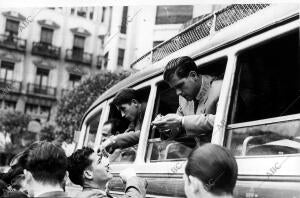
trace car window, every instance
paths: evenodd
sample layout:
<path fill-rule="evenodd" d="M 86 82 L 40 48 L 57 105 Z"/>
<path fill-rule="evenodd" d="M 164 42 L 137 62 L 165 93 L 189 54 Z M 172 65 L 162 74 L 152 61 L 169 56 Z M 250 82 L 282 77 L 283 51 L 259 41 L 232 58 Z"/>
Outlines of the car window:
<path fill-rule="evenodd" d="M 229 113 L 229 121 L 227 141 L 227 145 L 237 156 L 244 155 L 276 155 L 300 153 L 300 93 L 300 87 L 299 76 L 300 72 L 299 61 L 299 30 L 281 36 L 259 46 L 244 51 L 239 54 L 237 61 L 237 68 L 234 85 L 231 105 Z"/>

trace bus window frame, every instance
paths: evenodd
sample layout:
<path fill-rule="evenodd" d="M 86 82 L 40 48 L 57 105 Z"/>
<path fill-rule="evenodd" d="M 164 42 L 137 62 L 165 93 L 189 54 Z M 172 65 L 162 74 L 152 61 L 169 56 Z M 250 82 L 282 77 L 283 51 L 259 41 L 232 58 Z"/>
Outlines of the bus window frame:
<path fill-rule="evenodd" d="M 87 124 L 90 120 L 91 119 L 95 116 L 101 111 L 102 111 L 100 117 L 99 116 L 99 121 L 96 136 L 95 138 L 94 149 L 97 144 L 97 138 L 99 130 L 99 126 L 101 126 L 102 122 L 100 122 L 104 119 L 102 119 L 103 113 L 107 104 L 107 101 L 105 101 L 100 104 L 88 114 L 83 122 L 81 130 L 80 135 L 78 142 L 77 149 L 80 148 L 81 148 L 87 144 L 87 136 L 89 128 L 89 127 Z"/>
<path fill-rule="evenodd" d="M 244 51 L 256 46 L 263 45 L 279 36 L 285 35 L 298 30 L 299 32 L 299 20 L 294 21 L 259 34 L 244 41 L 229 48 L 227 48 L 230 52 L 228 61 L 231 60 L 230 68 L 226 68 L 226 73 L 230 72 L 228 81 L 226 83 L 221 92 L 219 105 L 218 105 L 213 134 L 219 134 L 220 139 L 214 137 L 214 143 L 219 143 L 228 148 L 227 140 L 231 138 L 229 133 L 227 134 L 228 130 L 243 126 L 250 126 L 254 124 L 269 123 L 273 123 L 278 120 L 285 121 L 289 118 L 289 120 L 295 120 L 300 118 L 300 114 L 296 114 L 284 116 L 280 116 L 275 118 L 264 119 L 242 123 L 230 124 L 226 124 L 229 113 L 229 109 L 232 98 L 233 81 L 234 82 L 237 65 L 237 59 L 240 53 L 244 52 Z M 245 178 L 255 175 L 258 177 L 264 177 L 268 176 L 268 170 L 280 161 L 285 160 L 284 168 L 279 169 L 271 176 L 284 176 L 300 174 L 300 170 L 294 167 L 299 162 L 300 154 L 286 154 L 284 155 L 274 155 L 244 156 L 235 156 L 239 166 L 239 175 L 244 175 Z M 251 164 L 261 164 L 259 167 L 251 166 Z M 226 74 L 226 80 L 228 77 L 225 72 L 224 80 Z M 219 123 L 222 127 L 218 127 Z M 226 88 L 228 93 L 226 95 Z"/>

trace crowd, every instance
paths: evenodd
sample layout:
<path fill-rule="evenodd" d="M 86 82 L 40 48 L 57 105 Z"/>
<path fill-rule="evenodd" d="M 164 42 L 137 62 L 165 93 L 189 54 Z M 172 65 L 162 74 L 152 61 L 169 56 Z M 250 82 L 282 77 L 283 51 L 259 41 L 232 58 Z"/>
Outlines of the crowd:
<path fill-rule="evenodd" d="M 120 91 L 115 97 L 112 103 L 129 123 L 126 130 L 121 132 L 121 122 L 117 120 L 109 120 L 104 124 L 102 141 L 99 151 L 95 151 L 91 148 L 87 147 L 77 150 L 68 157 L 60 145 L 51 142 L 43 141 L 35 142 L 24 151 L 15 157 L 11 164 L 10 170 L 6 173 L 2 173 L 0 183 L 0 196 L 7 197 L 69 197 L 64 188 L 68 177 L 73 183 L 82 186 L 82 191 L 76 197 L 112 197 L 106 188 L 107 182 L 113 178 L 109 168 L 109 162 L 120 157 L 121 151 L 133 146 L 134 147 L 121 154 L 135 159 L 135 146 L 138 142 L 145 110 L 146 104 L 137 92 L 133 89 L 128 88 Z M 205 197 L 232 197 L 237 177 L 237 163 L 231 153 L 226 149 L 220 146 L 207 143 L 202 145 L 204 134 L 210 136 L 213 128 L 217 104 L 223 80 L 213 77 L 199 74 L 196 64 L 190 57 L 181 57 L 171 60 L 166 66 L 163 76 L 165 81 L 174 89 L 179 97 L 179 106 L 177 112 L 158 116 L 153 120 L 152 125 L 168 138 L 176 140 L 181 137 L 193 137 L 198 144 L 191 152 L 188 157 L 184 173 L 184 179 L 185 193 L 188 198 Z M 136 176 L 133 170 L 119 174 L 126 185 L 124 197 L 145 197 L 147 185 L 147 181 Z M 108 159 L 107 152 L 111 154 Z"/>

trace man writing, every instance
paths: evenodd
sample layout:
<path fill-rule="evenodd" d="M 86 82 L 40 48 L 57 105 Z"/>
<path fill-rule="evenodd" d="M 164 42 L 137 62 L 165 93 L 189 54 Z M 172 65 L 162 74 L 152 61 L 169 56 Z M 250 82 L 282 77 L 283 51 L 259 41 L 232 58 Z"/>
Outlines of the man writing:
<path fill-rule="evenodd" d="M 198 136 L 212 132 L 213 128 L 216 110 L 221 88 L 222 84 L 222 80 L 215 80 L 214 77 L 201 75 L 197 72 L 197 67 L 194 61 L 190 57 L 184 56 L 173 59 L 166 65 L 163 76 L 165 81 L 167 81 L 171 88 L 175 88 L 176 93 L 179 97 L 179 106 L 176 114 L 168 114 L 160 118 L 156 119 L 151 123 L 161 130 L 172 130 L 181 128 L 181 136 L 184 130 L 187 136 Z"/>

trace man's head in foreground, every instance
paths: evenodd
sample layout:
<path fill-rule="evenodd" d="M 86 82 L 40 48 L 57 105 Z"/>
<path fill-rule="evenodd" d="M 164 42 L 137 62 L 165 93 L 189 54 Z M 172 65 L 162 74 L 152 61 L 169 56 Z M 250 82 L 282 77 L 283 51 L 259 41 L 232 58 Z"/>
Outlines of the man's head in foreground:
<path fill-rule="evenodd" d="M 30 145 L 24 152 L 20 158 L 19 162 L 24 169 L 25 180 L 25 184 L 28 192 L 30 196 L 36 196 L 43 192 L 59 190 L 63 191 L 62 186 L 65 178 L 67 166 L 67 158 L 62 148 L 55 144 L 50 142 L 43 141 L 39 142 L 36 142 Z"/>
<path fill-rule="evenodd" d="M 107 181 L 109 181 L 112 177 L 109 171 L 109 163 L 108 159 L 102 156 L 98 156 L 96 152 L 92 149 L 88 147 L 84 147 L 76 151 L 70 156 L 68 158 L 68 165 L 69 177 L 72 182 L 83 187 L 104 188 Z"/>

